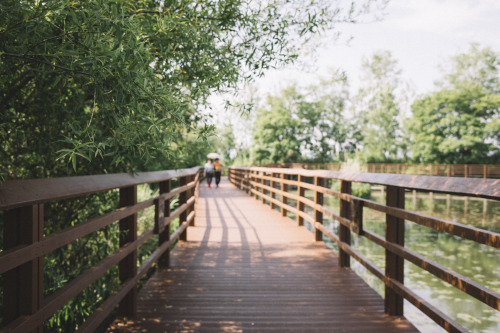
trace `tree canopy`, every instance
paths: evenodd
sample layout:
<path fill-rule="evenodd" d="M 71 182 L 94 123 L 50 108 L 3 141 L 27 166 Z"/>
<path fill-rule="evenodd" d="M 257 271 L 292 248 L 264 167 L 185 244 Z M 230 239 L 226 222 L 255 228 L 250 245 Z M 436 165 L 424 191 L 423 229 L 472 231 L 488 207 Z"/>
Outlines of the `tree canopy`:
<path fill-rule="evenodd" d="M 434 163 L 500 163 L 500 54 L 487 47 L 480 49 L 477 44 L 472 44 L 468 52 L 458 54 L 451 59 L 439 85 L 442 89 L 416 101 L 412 106 L 413 116 L 407 125 L 411 144 L 412 158 L 415 162 Z"/>
<path fill-rule="evenodd" d="M 306 161 L 324 163 L 342 158 L 344 153 L 353 151 L 353 146 L 350 138 L 354 129 L 350 124 L 343 119 L 346 97 L 345 77 L 341 75 L 335 75 L 330 80 L 323 82 L 319 85 L 309 87 L 306 93 L 299 93 L 296 86 L 291 86 L 285 89 L 277 96 L 269 96 L 265 107 L 258 110 L 253 133 L 254 144 L 253 149 L 254 161 L 258 163 L 286 163 Z"/>
<path fill-rule="evenodd" d="M 253 161 L 257 163 L 300 162 L 337 162 L 343 160 L 343 155 L 357 156 L 362 162 L 403 162 L 441 164 L 486 163 L 499 164 L 500 158 L 500 54 L 492 49 L 472 44 L 467 51 L 453 56 L 443 69 L 443 75 L 434 92 L 416 98 L 411 105 L 407 102 L 411 95 L 405 85 L 396 61 L 389 52 L 377 52 L 362 63 L 363 80 L 356 94 L 352 96 L 340 89 L 334 75 L 333 80 L 324 80 L 321 85 L 301 87 L 293 83 L 279 94 L 268 97 L 266 105 L 258 112 L 254 126 Z M 343 87 L 348 86 L 348 78 L 343 79 Z"/>
<path fill-rule="evenodd" d="M 187 133 L 195 133 L 203 139 L 213 131 L 199 109 L 213 92 L 233 88 L 240 80 L 260 76 L 269 68 L 295 61 L 299 46 L 318 32 L 332 27 L 339 22 L 351 22 L 371 4 L 380 1 L 369 1 L 344 7 L 345 2 L 282 0 L 262 1 L 240 0 L 206 1 L 177 0 L 159 1 L 150 0 L 34 1 L 5 0 L 0 11 L 0 138 L 2 142 L 0 175 L 5 178 L 42 177 L 80 173 L 149 170 L 173 166 L 174 152 Z"/>
<path fill-rule="evenodd" d="M 402 84 L 400 76 L 401 72 L 395 60 L 389 51 L 374 53 L 371 58 L 363 60 L 362 71 L 363 78 L 361 86 L 353 100 L 353 106 L 356 117 L 356 124 L 359 130 L 361 139 L 360 146 L 360 153 L 366 162 L 388 162 L 398 160 L 405 155 L 401 148 L 402 134 L 399 130 L 402 121 L 401 108 L 398 99 L 397 91 Z"/>
<path fill-rule="evenodd" d="M 412 141 L 411 149 L 413 153 L 413 159 L 418 162 L 429 163 L 462 164 L 473 163 L 493 163 L 499 160 L 500 150 L 498 146 L 500 131 L 499 113 L 500 109 L 500 96 L 490 94 L 478 86 L 472 86 L 467 89 L 440 91 L 430 96 L 415 102 L 413 106 L 413 116 L 408 126 Z"/>

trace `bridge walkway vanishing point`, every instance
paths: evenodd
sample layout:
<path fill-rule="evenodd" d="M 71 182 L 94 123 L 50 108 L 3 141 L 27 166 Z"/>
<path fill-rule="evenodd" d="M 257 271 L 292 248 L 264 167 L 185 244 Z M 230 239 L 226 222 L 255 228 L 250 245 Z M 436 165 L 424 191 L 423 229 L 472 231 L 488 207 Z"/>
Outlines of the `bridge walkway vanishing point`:
<path fill-rule="evenodd" d="M 137 315 L 133 318 L 119 318 L 109 327 L 108 332 L 274 332 L 292 331 L 301 332 L 418 332 L 416 328 L 404 318 L 387 316 L 384 312 L 384 300 L 350 269 L 338 268 L 336 255 L 322 242 L 314 242 L 312 233 L 303 227 L 298 227 L 290 220 L 234 187 L 227 179 L 223 179 L 220 188 L 208 188 L 205 183 L 201 184 L 199 197 L 196 206 L 196 226 L 187 228 L 187 242 L 179 242 L 171 254 L 170 268 L 157 271 L 139 293 Z"/>

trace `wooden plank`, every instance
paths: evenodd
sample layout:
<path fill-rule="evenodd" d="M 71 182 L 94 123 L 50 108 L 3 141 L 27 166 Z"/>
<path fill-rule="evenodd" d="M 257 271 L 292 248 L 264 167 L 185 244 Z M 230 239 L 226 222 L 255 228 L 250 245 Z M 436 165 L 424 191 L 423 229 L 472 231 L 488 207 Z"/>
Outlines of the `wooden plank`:
<path fill-rule="evenodd" d="M 137 214 L 132 215 L 124 218 L 119 221 L 119 227 L 120 235 L 119 244 L 121 248 L 137 240 Z M 124 283 L 137 274 L 137 249 L 136 249 L 126 257 L 119 262 L 119 277 L 121 282 Z M 128 316 L 132 316 L 136 314 L 137 298 L 137 288 L 133 288 L 120 303 L 119 310 L 120 315 Z M 120 207 L 134 206 L 137 202 L 137 185 L 120 189 Z"/>
<path fill-rule="evenodd" d="M 497 233 L 462 224 L 455 222 L 445 220 L 419 213 L 417 213 L 394 207 L 390 207 L 371 201 L 363 199 L 359 199 L 363 202 L 364 206 L 396 217 L 414 222 L 434 229 L 439 231 L 446 232 L 451 234 L 496 248 L 500 248 L 500 235 Z"/>
<path fill-rule="evenodd" d="M 339 237 L 340 241 L 349 245 L 351 244 L 350 228 L 344 224 L 340 224 L 339 231 Z M 345 200 L 340 200 L 340 205 L 339 216 L 347 220 L 351 220 L 351 216 L 350 203 Z M 350 267 L 350 258 L 348 253 L 339 248 L 339 267 Z M 352 190 L 352 182 L 342 180 L 340 183 L 340 190 L 342 194 L 350 195 Z"/>
<path fill-rule="evenodd" d="M 186 204 L 187 204 L 188 195 L 186 191 L 179 193 L 179 204 L 181 207 Z M 179 225 L 185 222 L 187 217 L 187 207 L 186 205 L 186 209 L 183 209 L 179 216 Z M 187 177 L 184 176 L 179 178 L 179 187 L 183 186 L 187 184 Z M 187 238 L 187 228 L 180 236 L 180 240 L 185 241 Z"/>
<path fill-rule="evenodd" d="M 286 169 L 253 167 L 251 168 L 238 168 L 243 170 L 262 171 L 288 174 L 299 174 L 308 177 L 319 177 L 335 179 L 342 179 L 347 181 L 374 184 L 378 184 L 388 186 L 404 187 L 409 189 L 469 196 L 476 196 L 485 198 L 500 199 L 500 179 L 460 178 L 451 177 L 433 176 L 407 175 L 371 173 L 342 172 L 338 171 L 318 170 Z"/>
<path fill-rule="evenodd" d="M 424 257 L 421 255 L 399 245 L 388 242 L 373 232 L 365 231 L 364 233 L 365 237 L 395 254 L 409 261 L 439 278 L 448 283 L 474 297 L 484 303 L 499 311 L 500 311 L 500 293 L 496 292 L 485 287 L 476 282 L 437 263 Z"/>
<path fill-rule="evenodd" d="M 0 274 L 6 271 L 18 266 L 35 258 L 40 257 L 60 247 L 70 243 L 77 239 L 85 236 L 118 220 L 124 218 L 153 205 L 153 199 L 132 206 L 123 207 L 99 217 L 79 224 L 73 227 L 48 236 L 38 242 L 25 246 L 17 246 L 5 251 L 0 254 Z"/>
<path fill-rule="evenodd" d="M 402 284 L 404 283 L 404 258 L 388 250 L 386 250 L 385 260 L 386 259 L 385 267 L 386 271 L 385 274 L 388 278 L 393 279 Z M 386 216 L 386 240 L 401 246 L 404 247 L 404 237 L 405 231 L 404 220 L 388 214 Z M 385 291 L 385 310 L 387 314 L 396 316 L 403 315 L 403 303 L 404 299 L 393 290 L 386 286 Z M 386 205 L 403 209 L 405 204 L 404 189 L 391 186 L 387 186 Z"/>
<path fill-rule="evenodd" d="M 276 185 L 276 178 L 277 180 L 275 173 L 272 173 L 271 176 L 272 177 L 270 181 L 270 187 L 273 189 L 270 194 L 271 194 L 271 198 L 275 199 L 276 197 L 276 193 L 275 189 Z M 273 209 L 273 211 L 276 207 L 276 204 L 272 202 L 271 203 L 271 209 Z"/>
<path fill-rule="evenodd" d="M 285 173 L 280 173 L 281 183 L 281 189 L 282 193 L 287 192 L 288 192 L 288 185 L 285 181 L 289 178 L 288 177 Z M 286 196 L 282 194 L 281 197 L 281 204 L 282 202 L 281 209 L 281 215 L 284 217 L 288 216 L 287 215 L 287 211 L 284 207 L 288 204 L 287 200 L 287 196 Z"/>
<path fill-rule="evenodd" d="M 347 253 L 355 259 L 369 271 L 384 282 L 387 287 L 392 289 L 402 297 L 404 297 L 417 308 L 426 314 L 430 318 L 446 330 L 450 332 L 467 332 L 467 330 L 451 318 L 399 282 L 393 279 L 386 277 L 380 269 L 362 255 L 346 244 L 340 241 L 338 237 L 333 234 L 322 225 L 318 223 L 317 227 Z"/>
<path fill-rule="evenodd" d="M 25 316 L 23 320 L 13 322 L 4 328 L 5 332 L 28 332 L 36 327 L 40 323 L 47 319 L 63 306 L 76 296 L 110 269 L 132 253 L 145 242 L 153 236 L 153 229 L 151 228 L 141 235 L 137 240 L 122 247 L 120 249 L 80 275 L 68 283 L 53 294 L 46 298 L 42 308 L 32 316 Z M 134 288 L 131 288 L 127 294 L 128 296 Z"/>
<path fill-rule="evenodd" d="M 167 193 L 164 193 L 160 195 L 159 199 L 166 200 L 170 199 L 176 195 L 177 195 L 185 191 L 192 189 L 196 186 L 197 182 L 193 181 L 187 184 L 176 188 Z"/>
<path fill-rule="evenodd" d="M 169 270 L 159 270 L 144 287 L 139 294 L 138 314 L 136 318 L 119 318 L 109 327 L 108 332 L 180 332 L 185 331 L 212 332 L 281 332 L 285 331 L 322 332 L 340 331 L 365 332 L 418 332 L 405 318 L 391 317 L 384 315 L 383 300 L 352 271 L 339 268 L 336 264 L 336 256 L 321 242 L 311 242 L 311 233 L 303 227 L 299 228 L 290 219 L 282 217 L 280 213 L 262 205 L 223 180 L 217 192 L 202 187 L 196 209 L 197 226 L 190 228 L 187 242 L 180 242 L 171 253 L 171 266 Z"/>
<path fill-rule="evenodd" d="M 159 233 L 158 240 L 158 245 L 160 248 L 162 244 L 169 241 L 170 237 L 170 223 L 164 226 L 163 232 Z M 168 248 L 163 255 L 159 258 L 158 263 L 159 267 L 164 268 L 169 267 L 170 250 Z M 171 179 L 166 181 L 160 182 L 159 187 L 159 191 L 160 195 L 168 193 L 171 191 Z M 168 199 L 164 201 L 164 211 L 163 213 L 164 217 L 169 217 L 171 212 L 170 205 L 171 201 Z"/>
<path fill-rule="evenodd" d="M 299 184 L 297 188 L 297 196 L 299 197 L 297 201 L 297 210 L 303 212 L 304 212 L 305 205 L 304 207 L 305 188 L 306 189 L 303 185 L 303 183 L 306 183 L 306 179 L 304 176 L 298 175 L 298 182 Z M 304 224 L 304 218 L 300 215 L 298 213 L 297 218 L 297 226 L 303 226 Z"/>
<path fill-rule="evenodd" d="M 195 191 L 196 189 L 194 185 L 192 189 L 188 191 L 188 204 L 190 207 L 188 211 L 189 213 L 194 212 L 194 203 L 196 199 L 195 196 Z M 196 184 L 197 182 L 197 175 L 190 175 L 192 176 L 188 176 L 189 181 L 192 183 Z M 193 214 L 193 218 L 190 220 L 189 224 L 190 226 L 194 226 L 195 224 L 195 217 Z"/>
<path fill-rule="evenodd" d="M 322 210 L 317 209 L 316 208 L 314 212 L 315 220 L 315 224 L 318 223 L 322 224 L 323 222 L 323 215 Z M 323 195 L 320 191 L 316 191 L 315 194 L 315 200 L 314 202 L 316 206 L 322 206 L 323 204 Z M 323 237 L 323 235 L 320 230 L 318 230 L 315 226 L 314 231 L 314 237 L 315 241 L 322 241 Z M 324 179 L 320 177 L 315 177 L 314 180 L 314 185 L 318 187 L 324 187 Z"/>
<path fill-rule="evenodd" d="M 163 181 L 177 177 L 194 174 L 198 171 L 200 167 L 195 167 L 188 169 L 170 170 L 140 173 L 134 175 L 125 173 L 87 176 L 67 177 L 44 179 L 18 180 L 11 180 L 0 184 L 0 209 L 4 210 L 31 204 L 63 199 L 120 188 L 128 187 L 145 183 L 153 183 Z"/>
<path fill-rule="evenodd" d="M 43 256 L 39 256 L 31 259 L 8 271 L 4 274 L 3 287 L 3 310 L 4 324 L 13 323 L 19 316 L 29 316 L 37 312 L 43 306 Z M 7 211 L 5 215 L 4 230 L 4 249 L 12 248 L 22 244 L 36 244 L 43 238 L 44 218 L 44 214 L 43 205 L 33 205 Z M 35 326 L 27 332 L 43 332 L 43 322 L 37 322 Z"/>

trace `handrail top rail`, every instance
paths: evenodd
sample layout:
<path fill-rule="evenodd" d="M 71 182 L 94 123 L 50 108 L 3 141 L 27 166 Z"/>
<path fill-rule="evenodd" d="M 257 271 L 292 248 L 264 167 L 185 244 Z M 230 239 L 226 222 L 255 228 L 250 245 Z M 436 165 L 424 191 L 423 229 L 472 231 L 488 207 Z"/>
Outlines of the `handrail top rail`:
<path fill-rule="evenodd" d="M 173 178 L 192 175 L 199 171 L 200 167 L 196 166 L 191 168 L 183 169 L 143 172 L 135 174 L 123 173 L 79 176 L 37 179 L 17 180 L 10 180 L 0 184 L 0 209 L 5 210 L 37 203 L 41 203 L 54 200 L 59 200 L 120 188 L 142 184 L 154 183 L 168 180 Z"/>
<path fill-rule="evenodd" d="M 500 200 L 500 179 L 461 178 L 437 176 L 414 175 L 381 173 L 369 173 L 338 171 L 279 168 L 251 167 L 230 167 L 234 169 L 253 171 L 258 171 L 270 173 L 280 173 L 292 175 L 299 175 L 307 177 L 315 177 L 330 178 L 356 182 L 390 186 L 395 186 L 409 189 L 468 196 L 474 196 L 492 199 Z"/>

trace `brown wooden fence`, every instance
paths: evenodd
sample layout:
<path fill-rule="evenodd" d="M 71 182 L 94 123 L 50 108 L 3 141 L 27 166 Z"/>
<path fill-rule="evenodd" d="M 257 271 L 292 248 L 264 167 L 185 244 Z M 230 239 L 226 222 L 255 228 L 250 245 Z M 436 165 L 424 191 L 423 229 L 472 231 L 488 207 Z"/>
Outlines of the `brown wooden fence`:
<path fill-rule="evenodd" d="M 422 175 L 456 177 L 475 178 L 492 178 L 496 179 L 500 178 L 500 165 L 496 164 L 487 165 L 475 164 L 401 164 L 395 163 L 391 164 L 377 163 L 370 163 L 368 164 L 361 164 L 360 167 L 367 172 L 376 173 L 390 173 L 399 174 Z M 340 171 L 344 165 L 340 163 L 282 163 L 280 164 L 265 165 L 265 167 L 294 168 L 316 170 L 325 170 Z"/>
<path fill-rule="evenodd" d="M 414 190 L 480 197 L 500 201 L 500 180 L 488 179 L 472 179 L 440 177 L 359 173 L 318 170 L 263 168 L 229 168 L 229 178 L 232 183 L 264 203 L 269 202 L 271 208 L 280 207 L 283 217 L 289 212 L 296 215 L 298 226 L 303 225 L 306 220 L 314 227 L 314 240 L 321 240 L 324 234 L 339 246 L 339 266 L 350 267 L 350 256 L 358 261 L 385 284 L 385 312 L 390 315 L 403 315 L 403 299 L 407 300 L 446 330 L 452 332 L 467 332 L 465 328 L 404 285 L 404 264 L 407 260 L 500 312 L 500 294 L 405 247 L 404 241 L 405 227 L 404 220 L 409 221 L 498 249 L 500 248 L 500 234 L 437 218 L 405 210 L 404 203 L 405 190 Z M 385 249 L 385 272 L 351 247 L 351 232 L 364 237 Z M 368 183 L 386 186 L 386 205 L 350 195 L 353 182 Z M 385 238 L 363 227 L 363 207 L 386 213 L 386 231 Z M 330 195 L 340 199 L 340 208 L 338 216 L 323 205 L 323 195 Z M 323 215 L 329 216 L 340 223 L 339 234 L 334 234 L 323 226 Z M 340 192 L 334 191 L 324 186 L 327 179 L 335 179 L 340 181 Z M 306 188 L 314 192 L 314 201 L 304 197 Z M 305 212 L 305 204 L 314 210 L 313 217 Z M 292 206 L 287 202 L 290 198 L 297 202 L 296 206 Z M 313 179 L 313 183 L 306 182 L 306 178 Z"/>
<path fill-rule="evenodd" d="M 109 271 L 114 266 L 118 265 L 121 288 L 103 302 L 97 310 L 79 327 L 78 332 L 93 332 L 114 309 L 119 304 L 119 315 L 129 316 L 135 314 L 137 297 L 137 284 L 157 260 L 160 266 L 168 265 L 169 249 L 178 238 L 185 239 L 188 225 L 195 225 L 194 207 L 198 193 L 199 167 L 188 169 L 141 173 L 134 176 L 127 174 L 116 174 L 32 180 L 8 181 L 0 185 L 0 210 L 4 210 L 4 250 L 0 255 L 0 273 L 4 276 L 3 287 L 3 332 L 41 332 L 45 321 L 92 283 Z M 120 225 L 120 246 L 118 250 L 68 283 L 49 297 L 43 297 L 44 256 L 49 253 L 80 238 L 84 237 L 116 222 Z M 120 206 L 111 212 L 44 237 L 44 203 L 118 189 L 120 194 Z M 155 206 L 155 226 L 137 236 L 137 213 L 151 206 Z M 137 265 L 137 255 L 139 247 L 152 237 L 155 233 L 159 235 L 158 247 L 138 269 Z M 137 185 L 159 183 L 159 196 L 142 202 L 137 202 Z M 170 212 L 170 202 L 175 196 L 179 197 L 179 207 Z M 170 223 L 178 217 L 180 226 L 171 233 Z M 173 183 L 177 184 L 177 188 L 170 188 Z"/>

